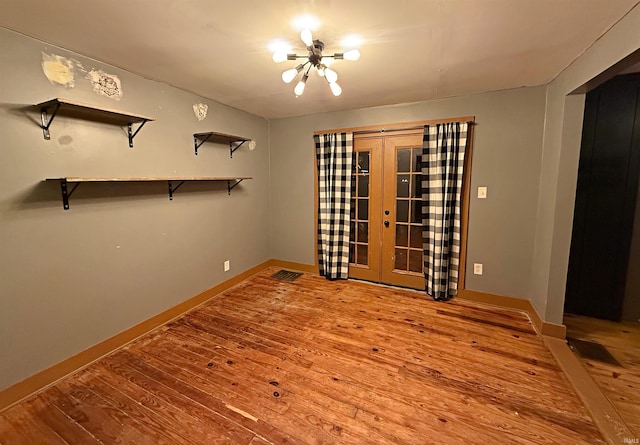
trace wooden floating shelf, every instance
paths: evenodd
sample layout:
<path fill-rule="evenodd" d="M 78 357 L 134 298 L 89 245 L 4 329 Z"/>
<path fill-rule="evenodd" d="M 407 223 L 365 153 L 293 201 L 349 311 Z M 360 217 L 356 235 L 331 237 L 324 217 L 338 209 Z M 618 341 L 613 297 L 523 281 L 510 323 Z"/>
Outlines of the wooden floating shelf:
<path fill-rule="evenodd" d="M 230 157 L 232 158 L 233 153 L 242 145 L 246 142 L 252 140 L 248 138 L 216 132 L 207 132 L 203 133 L 197 133 L 193 134 L 194 142 L 195 154 L 198 155 L 198 149 L 203 143 L 207 141 L 220 144 L 229 144 L 230 152 Z"/>
<path fill-rule="evenodd" d="M 147 182 L 170 181 L 224 181 L 228 180 L 253 179 L 250 177 L 239 177 L 233 176 L 235 177 L 149 177 L 105 178 L 75 177 L 45 178 L 48 181 L 56 181 L 65 180 L 68 182 L 80 183 L 93 182 Z"/>
<path fill-rule="evenodd" d="M 107 108 L 97 107 L 82 103 L 65 99 L 55 98 L 48 101 L 37 104 L 36 107 L 41 111 L 41 127 L 46 140 L 50 139 L 49 129 L 55 117 L 59 114 L 71 117 L 102 122 L 115 125 L 128 126 L 129 145 L 133 148 L 133 139 L 146 122 L 153 121 L 154 119 L 146 116 L 118 111 Z M 133 124 L 140 124 L 135 131 L 132 129 Z"/>
<path fill-rule="evenodd" d="M 69 199 L 78 186 L 82 183 L 101 183 L 116 182 L 120 183 L 133 182 L 162 182 L 166 181 L 168 185 L 169 199 L 172 200 L 174 192 L 178 190 L 185 182 L 227 182 L 228 194 L 230 195 L 232 190 L 244 180 L 252 179 L 252 177 L 146 177 L 110 178 L 72 177 L 60 177 L 56 178 L 46 178 L 45 181 L 58 181 L 60 184 L 64 210 L 69 210 Z M 73 186 L 68 186 L 73 183 Z"/>
<path fill-rule="evenodd" d="M 79 102 L 60 98 L 55 98 L 48 101 L 35 105 L 40 109 L 45 108 L 50 108 L 56 106 L 60 106 L 59 113 L 74 117 L 79 117 L 98 120 L 109 123 L 118 124 L 139 123 L 145 121 L 153 121 L 154 119 L 149 117 L 131 113 L 118 111 L 107 108 L 97 107 Z"/>

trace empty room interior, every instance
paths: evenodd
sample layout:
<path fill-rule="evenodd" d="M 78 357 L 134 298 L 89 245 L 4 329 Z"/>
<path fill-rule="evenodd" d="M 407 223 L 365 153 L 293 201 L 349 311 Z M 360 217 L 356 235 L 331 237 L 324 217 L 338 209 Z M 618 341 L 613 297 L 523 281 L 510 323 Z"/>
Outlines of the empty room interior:
<path fill-rule="evenodd" d="M 0 444 L 514 444 L 623 444 L 640 442 L 640 96 L 640 2 L 636 0 L 319 0 L 159 1 L 1 0 L 0 13 Z"/>

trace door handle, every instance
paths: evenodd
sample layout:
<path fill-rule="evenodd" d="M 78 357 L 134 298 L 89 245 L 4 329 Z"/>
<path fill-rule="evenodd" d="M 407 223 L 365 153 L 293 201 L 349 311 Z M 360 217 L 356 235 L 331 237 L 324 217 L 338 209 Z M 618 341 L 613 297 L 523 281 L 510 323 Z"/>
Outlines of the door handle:
<path fill-rule="evenodd" d="M 390 223 L 388 220 L 385 220 L 384 222 L 384 226 L 387 227 L 389 227 Z"/>

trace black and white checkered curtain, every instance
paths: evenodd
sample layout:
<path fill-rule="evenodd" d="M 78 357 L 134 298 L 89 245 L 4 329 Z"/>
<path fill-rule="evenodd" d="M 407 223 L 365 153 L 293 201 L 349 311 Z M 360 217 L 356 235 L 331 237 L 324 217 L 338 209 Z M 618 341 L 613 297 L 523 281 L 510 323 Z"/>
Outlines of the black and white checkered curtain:
<path fill-rule="evenodd" d="M 349 255 L 349 244 L 351 189 L 351 180 L 353 160 L 353 148 L 352 133 L 314 135 L 318 176 L 318 259 L 320 275 L 330 279 L 348 279 Z"/>
<path fill-rule="evenodd" d="M 427 294 L 438 300 L 447 299 L 457 294 L 460 255 L 461 225 L 461 196 L 468 123 L 457 122 L 425 126 L 423 138 L 422 172 L 423 230 L 424 265 Z"/>

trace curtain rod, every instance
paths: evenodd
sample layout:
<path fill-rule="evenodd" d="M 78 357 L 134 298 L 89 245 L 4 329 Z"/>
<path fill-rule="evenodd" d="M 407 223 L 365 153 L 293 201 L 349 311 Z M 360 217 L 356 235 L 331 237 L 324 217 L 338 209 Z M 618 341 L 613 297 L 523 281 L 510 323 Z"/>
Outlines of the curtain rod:
<path fill-rule="evenodd" d="M 424 129 L 424 125 L 415 126 L 396 128 L 391 128 L 387 129 L 383 128 L 379 129 L 365 130 L 356 131 L 352 132 L 354 135 L 361 134 L 386 133 L 385 132 L 405 131 L 412 130 Z M 468 125 L 473 125 L 476 123 L 473 121 L 467 121 Z M 429 124 L 432 125 L 438 125 L 436 124 Z"/>

